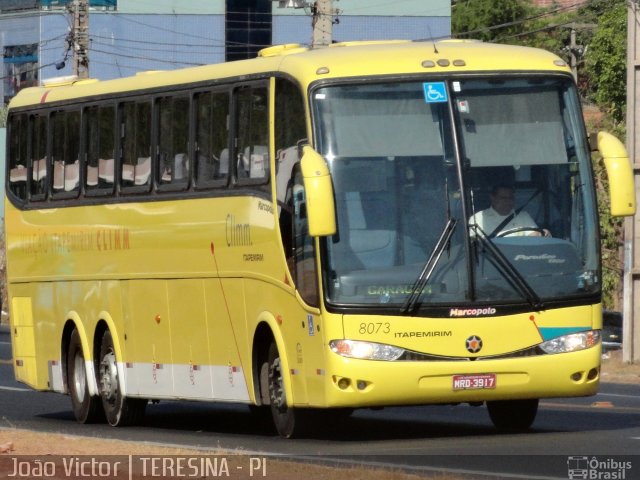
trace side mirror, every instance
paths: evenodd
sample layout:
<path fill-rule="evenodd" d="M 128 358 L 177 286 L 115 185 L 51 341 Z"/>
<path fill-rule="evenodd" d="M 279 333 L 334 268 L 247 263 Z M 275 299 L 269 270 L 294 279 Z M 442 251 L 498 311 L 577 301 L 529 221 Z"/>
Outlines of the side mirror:
<path fill-rule="evenodd" d="M 625 146 L 614 136 L 606 132 L 599 132 L 597 137 L 598 141 L 598 148 L 603 158 L 609 181 L 610 207 L 612 216 L 627 216 L 634 215 L 636 210 L 636 204 L 634 178 L 632 169 Z"/>
<path fill-rule="evenodd" d="M 336 233 L 336 223 L 334 193 L 331 178 L 328 167 L 323 157 L 309 146 L 303 146 L 303 153 L 300 164 L 304 183 L 309 234 L 314 237 L 319 236 L 328 236 Z"/>

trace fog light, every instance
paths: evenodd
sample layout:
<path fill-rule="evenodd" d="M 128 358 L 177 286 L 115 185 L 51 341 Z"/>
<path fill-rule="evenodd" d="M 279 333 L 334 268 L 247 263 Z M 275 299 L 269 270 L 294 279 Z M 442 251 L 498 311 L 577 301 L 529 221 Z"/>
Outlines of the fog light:
<path fill-rule="evenodd" d="M 571 375 L 571 379 L 576 382 L 580 381 L 582 377 L 582 372 L 576 372 Z"/>
<path fill-rule="evenodd" d="M 343 390 L 346 390 L 350 385 L 350 380 L 347 378 L 340 378 L 338 381 L 338 387 Z"/>
<path fill-rule="evenodd" d="M 593 380 L 597 378 L 599 374 L 599 373 L 597 368 L 594 368 L 590 370 L 587 377 L 588 380 Z"/>
<path fill-rule="evenodd" d="M 358 390 L 362 390 L 366 389 L 368 383 L 362 380 L 358 380 L 357 382 L 357 386 Z"/>

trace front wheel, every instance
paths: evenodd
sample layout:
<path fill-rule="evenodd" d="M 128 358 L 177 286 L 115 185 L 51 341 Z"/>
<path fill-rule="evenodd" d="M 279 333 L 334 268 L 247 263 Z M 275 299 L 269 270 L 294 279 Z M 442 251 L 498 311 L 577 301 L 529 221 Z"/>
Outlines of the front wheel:
<path fill-rule="evenodd" d="M 94 423 L 103 420 L 104 418 L 100 397 L 90 395 L 88 388 L 87 371 L 80 337 L 78 331 L 74 329 L 70 338 L 67 356 L 67 374 L 68 388 L 71 399 L 74 416 L 79 423 Z"/>
<path fill-rule="evenodd" d="M 287 401 L 283 377 L 282 364 L 276 344 L 274 342 L 269 346 L 267 367 L 268 373 L 267 383 L 271 412 L 274 424 L 279 435 L 285 438 L 291 438 L 299 428 L 300 412 L 296 412 L 294 408 L 287 405 Z"/>
<path fill-rule="evenodd" d="M 140 399 L 128 398 L 123 395 L 122 388 L 122 380 L 119 375 L 117 365 L 113 341 L 110 331 L 107 330 L 104 334 L 102 339 L 100 351 L 99 377 L 99 386 L 102 403 L 108 423 L 113 426 L 121 426 L 139 424 L 143 419 L 147 401 L 146 399 Z"/>
<path fill-rule="evenodd" d="M 527 399 L 525 400 L 493 401 L 487 401 L 487 406 L 490 417 L 495 427 L 501 430 L 514 431 L 523 431 L 529 429 L 533 423 L 537 414 L 539 399 Z"/>

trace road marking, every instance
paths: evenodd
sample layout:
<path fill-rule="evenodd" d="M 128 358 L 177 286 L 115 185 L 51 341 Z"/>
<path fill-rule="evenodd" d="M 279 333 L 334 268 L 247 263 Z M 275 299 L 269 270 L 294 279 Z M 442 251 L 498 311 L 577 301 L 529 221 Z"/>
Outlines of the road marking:
<path fill-rule="evenodd" d="M 0 386 L 0 390 L 15 391 L 30 391 L 30 389 L 16 387 Z"/>
<path fill-rule="evenodd" d="M 609 410 L 615 412 L 640 412 L 640 408 L 636 407 L 615 406 L 606 408 L 599 407 L 592 404 L 586 405 L 580 404 L 576 404 L 553 402 L 548 402 L 540 402 L 540 406 L 554 409 L 563 410 L 588 410 L 593 411 L 594 409 L 605 410 Z"/>
<path fill-rule="evenodd" d="M 609 393 L 598 393 L 598 396 L 607 396 L 625 398 L 640 398 L 640 395 L 617 394 Z"/>

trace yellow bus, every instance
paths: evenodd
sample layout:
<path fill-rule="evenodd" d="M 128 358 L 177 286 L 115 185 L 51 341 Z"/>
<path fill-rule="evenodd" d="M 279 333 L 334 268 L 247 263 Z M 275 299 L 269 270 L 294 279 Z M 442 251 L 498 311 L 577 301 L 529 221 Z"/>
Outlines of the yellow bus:
<path fill-rule="evenodd" d="M 347 413 L 356 408 L 445 403 L 486 404 L 493 423 L 500 428 L 527 429 L 535 419 L 539 398 L 593 395 L 600 380 L 601 285 L 598 220 L 589 144 L 571 71 L 557 56 L 539 50 L 469 41 L 414 42 L 345 42 L 318 49 L 289 45 L 267 48 L 254 59 L 105 81 L 60 78 L 20 92 L 11 103 L 8 121 L 5 222 L 11 327 L 16 379 L 36 389 L 68 394 L 78 422 L 106 421 L 115 426 L 140 422 L 149 400 L 177 399 L 245 403 L 258 413 L 271 412 L 278 433 L 287 438 L 302 430 L 310 412 Z M 631 169 L 622 144 L 603 132 L 598 141 L 609 171 L 613 215 L 630 215 L 636 210 Z M 509 215 L 493 204 L 499 198 L 511 205 Z"/>

